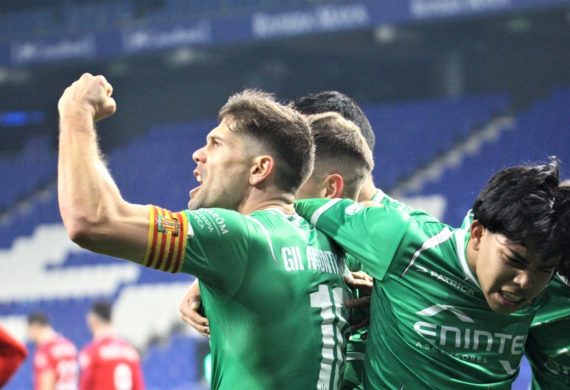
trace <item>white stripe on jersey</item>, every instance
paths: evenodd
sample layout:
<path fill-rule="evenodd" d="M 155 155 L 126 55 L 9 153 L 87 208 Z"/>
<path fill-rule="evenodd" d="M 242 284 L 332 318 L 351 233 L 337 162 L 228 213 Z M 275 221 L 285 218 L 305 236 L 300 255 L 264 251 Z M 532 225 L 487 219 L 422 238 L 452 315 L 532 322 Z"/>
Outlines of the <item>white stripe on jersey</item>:
<path fill-rule="evenodd" d="M 318 209 L 315 212 L 311 217 L 310 222 L 314 225 L 315 225 L 322 214 L 342 199 L 336 198 L 326 203 Z"/>
<path fill-rule="evenodd" d="M 386 195 L 381 189 L 377 189 L 377 190 L 376 194 L 372 197 L 371 201 L 376 203 L 380 203 L 384 198 Z"/>
<path fill-rule="evenodd" d="M 417 258 L 419 257 L 421 253 L 431 248 L 435 247 L 448 240 L 452 235 L 452 233 L 449 228 L 445 227 L 441 232 L 425 241 L 419 249 L 415 252 L 410 261 L 408 265 L 402 273 L 401 276 L 402 278 L 404 276 L 414 263 Z"/>

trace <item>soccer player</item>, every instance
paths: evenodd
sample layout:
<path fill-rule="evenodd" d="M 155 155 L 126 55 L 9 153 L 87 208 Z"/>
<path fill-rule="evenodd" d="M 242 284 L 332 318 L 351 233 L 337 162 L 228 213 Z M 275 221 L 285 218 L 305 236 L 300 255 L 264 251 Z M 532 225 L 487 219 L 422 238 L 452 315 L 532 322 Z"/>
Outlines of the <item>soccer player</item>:
<path fill-rule="evenodd" d="M 343 302 L 348 291 L 343 279 L 344 254 L 306 221 L 295 214 L 293 207 L 294 193 L 311 172 L 314 155 L 312 136 L 306 120 L 292 108 L 279 104 L 269 95 L 260 92 L 246 91 L 230 98 L 220 111 L 220 124 L 208 134 L 206 145 L 193 153 L 197 167 L 194 172 L 199 185 L 190 192 L 189 210 L 173 212 L 154 206 L 133 205 L 123 200 L 100 155 L 94 122 L 113 114 L 116 109 L 111 87 L 104 77 L 85 74 L 64 92 L 59 102 L 60 124 L 60 143 L 58 177 L 59 204 L 64 224 L 71 238 L 84 248 L 133 261 L 159 270 L 191 273 L 200 279 L 202 297 L 211 322 L 211 345 L 213 360 L 212 388 L 224 389 L 338 388 L 343 365 L 348 326 Z"/>
<path fill-rule="evenodd" d="M 296 110 L 304 115 L 308 115 L 319 114 L 327 112 L 336 112 L 342 115 L 346 119 L 356 124 L 371 150 L 374 151 L 375 141 L 375 135 L 371 125 L 368 119 L 355 100 L 338 91 L 324 91 L 316 94 L 310 94 L 295 100 L 292 105 Z M 375 186 L 372 174 L 370 174 L 362 185 L 358 197 L 358 201 L 362 202 L 367 201 L 380 202 L 385 194 Z"/>
<path fill-rule="evenodd" d="M 8 381 L 27 357 L 28 353 L 26 346 L 15 339 L 0 325 L 0 388 L 8 382 Z"/>
<path fill-rule="evenodd" d="M 42 313 L 33 313 L 28 316 L 28 336 L 31 341 L 36 344 L 36 351 L 34 355 L 33 365 L 34 375 L 34 386 L 35 390 L 77 390 L 79 370 L 77 360 L 77 350 L 71 341 L 56 332 L 51 325 L 46 315 Z"/>
<path fill-rule="evenodd" d="M 139 355 L 135 348 L 122 338 L 117 335 L 112 327 L 112 305 L 108 302 L 100 301 L 93 303 L 87 315 L 87 325 L 93 335 L 94 340 L 80 351 L 79 358 L 81 371 L 79 390 L 95 390 L 99 389 L 116 390 L 144 390 L 144 384 Z"/>
<path fill-rule="evenodd" d="M 322 196 L 327 198 L 344 197 L 361 201 L 384 202 L 395 202 L 375 186 L 371 173 L 363 182 L 357 181 L 358 175 L 346 168 L 353 166 L 356 161 L 349 156 L 354 152 L 345 147 L 341 148 L 335 145 L 342 144 L 354 137 L 351 127 L 340 123 L 324 126 L 313 123 L 311 127 L 318 126 L 317 132 L 319 139 L 317 143 L 314 172 L 296 195 L 297 198 L 318 197 Z M 375 147 L 375 136 L 371 126 L 363 111 L 354 100 L 338 91 L 326 91 L 296 99 L 293 103 L 295 109 L 310 119 L 315 114 L 335 112 L 339 114 L 356 125 L 371 151 Z M 347 348 L 347 355 L 342 388 L 345 390 L 362 388 L 362 383 L 367 327 L 362 327 L 351 335 Z M 198 281 L 192 284 L 181 303 L 180 310 L 182 319 L 204 336 L 209 336 L 209 324 L 207 318 L 203 316 Z M 361 271 L 361 264 L 350 256 L 347 263 L 351 271 Z M 345 155 L 345 159 L 336 161 L 335 154 Z M 343 186 L 345 181 L 353 183 L 350 187 Z M 368 154 L 363 147 L 359 153 Z M 361 184 L 359 189 L 353 184 Z M 357 144 L 357 137 L 352 142 Z M 320 156 L 325 159 L 321 163 Z M 347 137 L 343 142 L 342 137 Z M 334 153 L 328 152 L 334 149 Z M 366 276 L 360 275 L 367 280 Z M 338 183 L 342 183 L 342 188 Z"/>
<path fill-rule="evenodd" d="M 301 200 L 296 203 L 296 211 L 332 238 L 350 254 L 358 258 L 375 280 L 372 294 L 370 326 L 365 361 L 365 388 L 429 389 L 508 389 L 516 376 L 529 327 L 539 305 L 535 301 L 557 269 L 565 269 L 564 265 L 570 261 L 568 224 L 570 216 L 568 194 L 558 189 L 559 175 L 557 160 L 553 160 L 548 164 L 511 167 L 494 175 L 479 195 L 461 227 L 454 230 L 422 211 L 405 212 L 397 205 L 365 208 L 349 200 Z"/>
<path fill-rule="evenodd" d="M 532 390 L 561 389 L 570 388 L 570 281 L 558 274 L 547 288 L 544 301 L 533 321 L 525 348 L 525 353 L 532 369 Z M 570 193 L 570 181 L 561 184 L 560 190 Z"/>
<path fill-rule="evenodd" d="M 356 124 L 371 150 L 374 151 L 375 141 L 375 134 L 368 119 L 355 100 L 337 91 L 325 91 L 305 96 L 294 101 L 293 106 L 304 115 L 316 114 L 326 112 L 338 112 L 345 118 Z M 368 326 L 363 326 L 352 333 L 347 346 L 347 359 L 342 386 L 342 390 L 363 390 L 364 355 L 365 355 Z M 358 202 L 389 203 L 395 204 L 397 203 L 374 184 L 372 173 L 367 178 L 362 185 L 358 194 Z M 349 256 L 347 265 L 351 271 L 363 271 L 362 265 L 356 258 Z M 353 199 L 351 195 L 344 194 L 344 197 Z M 407 206 L 400 204 L 404 211 Z M 199 317 L 195 322 L 200 322 Z"/>

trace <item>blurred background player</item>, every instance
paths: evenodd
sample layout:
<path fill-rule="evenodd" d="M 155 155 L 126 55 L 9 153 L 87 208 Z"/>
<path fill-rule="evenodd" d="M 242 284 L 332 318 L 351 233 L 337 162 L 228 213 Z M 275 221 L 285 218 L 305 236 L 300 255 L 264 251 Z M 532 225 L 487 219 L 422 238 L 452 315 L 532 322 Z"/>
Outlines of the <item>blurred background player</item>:
<path fill-rule="evenodd" d="M 27 357 L 28 351 L 25 345 L 17 340 L 0 325 L 0 388 L 8 382 L 8 381 Z"/>
<path fill-rule="evenodd" d="M 34 386 L 35 390 L 77 390 L 79 370 L 77 359 L 77 350 L 73 343 L 63 336 L 55 331 L 51 325 L 47 316 L 43 313 L 33 313 L 28 316 L 28 337 L 36 346 L 33 362 L 34 378 Z"/>
<path fill-rule="evenodd" d="M 406 212 L 401 210 L 401 205 L 365 208 L 348 200 L 323 201 L 318 199 L 297 202 L 297 211 L 330 236 L 349 253 L 361 260 L 375 279 L 371 305 L 371 322 L 365 361 L 365 388 L 479 388 L 481 383 L 489 389 L 508 389 L 515 379 L 522 355 L 524 342 L 533 317 L 540 305 L 535 300 L 557 269 L 566 270 L 565 265 L 570 261 L 567 228 L 570 216 L 568 194 L 558 189 L 558 162 L 554 159 L 548 164 L 511 167 L 494 175 L 479 195 L 460 229 L 451 229 L 426 213 L 419 211 Z"/>
<path fill-rule="evenodd" d="M 531 328 L 525 347 L 525 354 L 530 363 L 532 370 L 532 390 L 564 389 L 570 387 L 570 280 L 557 274 L 547 288 L 545 300 L 534 319 Z M 560 190 L 570 193 L 570 181 L 567 180 L 561 184 Z M 570 225 L 565 228 L 570 229 Z"/>
<path fill-rule="evenodd" d="M 139 354 L 136 349 L 125 340 L 117 335 L 112 326 L 112 306 L 110 302 L 100 301 L 93 304 L 87 315 L 87 324 L 93 336 L 93 341 L 80 351 L 79 360 L 81 369 L 79 390 L 96 390 L 100 389 L 113 390 L 140 390 L 145 389 Z"/>

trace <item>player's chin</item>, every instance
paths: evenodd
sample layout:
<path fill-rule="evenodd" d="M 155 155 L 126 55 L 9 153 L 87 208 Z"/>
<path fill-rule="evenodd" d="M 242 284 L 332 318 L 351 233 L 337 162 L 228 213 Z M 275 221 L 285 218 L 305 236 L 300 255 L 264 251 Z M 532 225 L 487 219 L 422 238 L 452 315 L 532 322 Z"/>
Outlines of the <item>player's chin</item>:
<path fill-rule="evenodd" d="M 485 297 L 489 306 L 492 310 L 498 314 L 503 315 L 508 315 L 513 313 L 522 308 L 524 302 L 512 302 L 505 299 L 500 296 L 500 293 L 496 292 L 488 295 Z"/>
<path fill-rule="evenodd" d="M 187 205 L 189 210 L 195 210 L 201 207 L 200 204 L 199 200 L 196 198 L 191 198 L 188 202 L 188 204 Z"/>

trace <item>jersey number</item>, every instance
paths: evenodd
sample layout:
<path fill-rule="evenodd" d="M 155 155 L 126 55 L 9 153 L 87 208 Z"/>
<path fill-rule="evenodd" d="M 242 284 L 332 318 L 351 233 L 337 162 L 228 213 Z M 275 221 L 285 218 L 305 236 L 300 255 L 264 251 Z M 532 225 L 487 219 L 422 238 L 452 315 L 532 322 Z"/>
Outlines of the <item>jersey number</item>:
<path fill-rule="evenodd" d="M 115 367 L 114 372 L 114 385 L 116 390 L 129 390 L 133 389 L 133 376 L 130 367 L 124 363 L 120 363 Z"/>
<path fill-rule="evenodd" d="M 332 288 L 327 285 L 319 285 L 319 289 L 310 294 L 311 307 L 320 309 L 321 321 L 322 345 L 322 356 L 317 389 L 334 389 L 339 388 L 341 378 L 340 375 L 344 360 L 343 352 L 346 342 L 347 321 L 344 315 L 343 308 L 343 289 L 340 287 Z"/>

